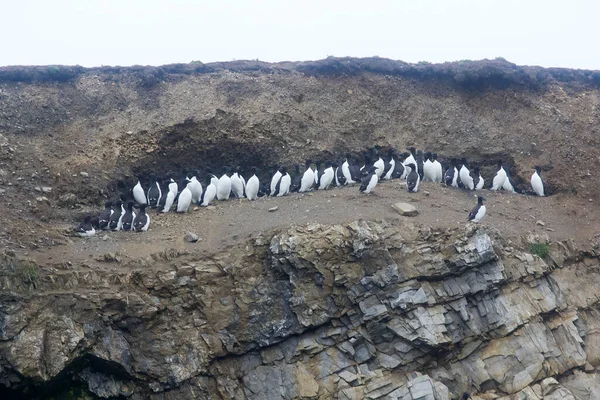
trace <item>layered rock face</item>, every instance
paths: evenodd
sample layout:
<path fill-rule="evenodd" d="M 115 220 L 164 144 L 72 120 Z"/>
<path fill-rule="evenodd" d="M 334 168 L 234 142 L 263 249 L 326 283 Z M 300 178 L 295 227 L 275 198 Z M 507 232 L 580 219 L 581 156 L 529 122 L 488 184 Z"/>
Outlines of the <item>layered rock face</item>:
<path fill-rule="evenodd" d="M 16 272 L 2 276 L 2 302 L 0 308 L 0 385 L 7 396 L 32 398 L 61 393 L 76 386 L 86 395 L 104 398 L 203 399 L 457 399 L 466 390 L 479 399 L 599 399 L 600 385 L 596 370 L 600 362 L 600 311 L 597 288 L 600 283 L 598 253 L 582 251 L 569 242 L 551 244 L 544 260 L 527 252 L 529 242 L 544 242 L 544 237 L 525 237 L 522 243 L 507 241 L 495 232 L 475 228 L 438 230 L 401 222 L 356 221 L 346 226 L 308 225 L 266 235 L 210 255 L 187 252 L 168 252 L 124 265 L 95 269 L 65 264 L 64 268 L 42 271 L 33 281 Z M 25 268 L 7 256 L 17 272 Z"/>

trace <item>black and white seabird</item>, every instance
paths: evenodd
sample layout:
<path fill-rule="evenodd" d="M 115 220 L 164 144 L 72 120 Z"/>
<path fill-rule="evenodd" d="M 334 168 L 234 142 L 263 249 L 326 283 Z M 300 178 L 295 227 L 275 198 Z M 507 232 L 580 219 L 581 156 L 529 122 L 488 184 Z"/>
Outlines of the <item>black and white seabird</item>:
<path fill-rule="evenodd" d="M 110 217 L 109 220 L 109 229 L 113 231 L 116 231 L 121 230 L 122 226 L 121 225 L 121 219 L 123 212 L 122 206 L 122 202 L 119 200 L 115 202 L 115 206 L 113 212 Z"/>
<path fill-rule="evenodd" d="M 539 196 L 544 197 L 545 195 L 544 189 L 544 185 L 540 175 L 541 169 L 539 166 L 535 166 L 535 171 L 531 177 L 531 186 L 534 192 Z"/>
<path fill-rule="evenodd" d="M 153 172 L 150 175 L 150 186 L 147 192 L 147 204 L 152 208 L 156 208 L 160 199 L 162 195 L 161 189 L 156 176 Z"/>
<path fill-rule="evenodd" d="M 379 150 L 379 146 L 375 146 L 375 147 L 373 151 L 373 161 L 374 159 L 373 165 L 377 168 L 376 172 L 379 179 L 383 175 L 385 168 L 385 163 L 383 159 L 381 158 Z"/>
<path fill-rule="evenodd" d="M 346 179 L 343 173 L 342 169 L 337 161 L 332 162 L 332 164 L 334 170 L 336 187 L 337 186 L 342 186 L 346 185 Z"/>
<path fill-rule="evenodd" d="M 213 202 L 216 196 L 217 188 L 213 180 L 214 176 L 211 174 L 206 175 L 206 188 L 203 192 L 200 205 L 204 207 L 209 206 L 211 202 Z"/>
<path fill-rule="evenodd" d="M 222 176 L 218 179 L 217 188 L 216 186 L 217 191 L 216 195 L 218 200 L 228 200 L 230 196 L 232 186 L 231 179 L 229 176 L 231 169 L 225 165 L 222 169 Z"/>
<path fill-rule="evenodd" d="M 190 206 L 192 201 L 192 193 L 190 189 L 190 184 L 191 186 L 192 182 L 188 182 L 186 186 L 181 192 L 178 199 L 176 212 L 180 213 L 184 213 L 188 212 Z"/>
<path fill-rule="evenodd" d="M 392 175 L 394 171 L 396 162 L 396 157 L 397 153 L 394 148 L 390 148 L 388 152 L 388 155 L 384 161 L 385 161 L 385 166 L 383 174 L 383 178 L 384 180 L 388 180 L 392 179 Z"/>
<path fill-rule="evenodd" d="M 282 166 L 280 169 L 281 176 L 276 186 L 275 192 L 271 195 L 279 197 L 288 195 L 291 184 L 291 178 L 285 166 Z"/>
<path fill-rule="evenodd" d="M 175 199 L 178 195 L 178 184 L 171 178 L 168 185 L 168 190 L 167 195 L 163 209 L 158 211 L 165 213 L 170 211 L 174 203 Z"/>
<path fill-rule="evenodd" d="M 296 163 L 294 166 L 295 170 L 295 173 L 291 183 L 290 192 L 294 193 L 299 191 L 301 186 L 301 182 L 303 174 L 300 170 L 300 165 Z"/>
<path fill-rule="evenodd" d="M 417 172 L 419 176 L 420 180 L 423 180 L 424 174 L 424 166 L 423 153 L 421 149 L 420 148 L 417 152 L 416 160 L 417 162 Z"/>
<path fill-rule="evenodd" d="M 307 159 L 305 163 L 305 170 L 301 179 L 301 183 L 300 187 L 299 192 L 306 192 L 311 191 L 313 186 L 315 182 L 315 174 L 311 166 L 311 160 Z"/>
<path fill-rule="evenodd" d="M 468 216 L 468 220 L 477 223 L 481 221 L 485 215 L 486 213 L 486 206 L 482 203 L 485 199 L 481 196 L 479 196 L 477 205 L 471 211 Z"/>
<path fill-rule="evenodd" d="M 144 232 L 148 230 L 150 222 L 150 217 L 146 212 L 146 205 L 140 205 L 139 210 L 134 222 L 133 229 L 137 232 Z"/>
<path fill-rule="evenodd" d="M 112 202 L 108 201 L 105 203 L 105 207 L 104 210 L 100 213 L 99 218 L 99 229 L 104 230 L 109 229 L 109 225 L 110 219 L 111 216 L 114 212 L 112 208 Z"/>
<path fill-rule="evenodd" d="M 493 179 L 492 184 L 490 190 L 495 191 L 502 189 L 507 178 L 507 174 L 502 165 L 502 161 L 500 159 L 497 163 L 497 166 L 496 173 Z"/>
<path fill-rule="evenodd" d="M 270 185 L 270 196 L 275 196 L 276 188 L 277 185 L 282 176 L 282 174 L 280 170 L 280 166 L 277 166 L 275 171 L 271 178 Z"/>
<path fill-rule="evenodd" d="M 398 154 L 396 150 L 394 148 L 394 154 L 396 158 L 396 160 L 394 168 L 394 172 L 392 174 L 391 178 L 394 179 L 401 179 L 405 177 L 407 172 L 406 171 L 404 164 L 399 160 L 403 159 L 407 159 L 405 158 L 409 156 L 409 153 L 403 153 L 399 155 Z"/>
<path fill-rule="evenodd" d="M 454 186 L 457 181 L 457 177 L 458 173 L 454 165 L 454 162 L 451 162 L 446 171 L 444 175 L 444 182 L 446 186 Z"/>
<path fill-rule="evenodd" d="M 127 207 L 126 210 L 122 218 L 122 230 L 128 231 L 132 230 L 133 226 L 133 222 L 136 216 L 135 211 L 134 213 L 133 208 L 134 202 L 130 201 L 127 203 Z"/>
<path fill-rule="evenodd" d="M 247 199 L 252 201 L 257 199 L 260 186 L 259 179 L 257 175 L 258 171 L 258 167 L 252 166 L 253 175 L 247 180 L 246 187 L 245 191 Z"/>
<path fill-rule="evenodd" d="M 236 198 L 240 198 L 244 197 L 244 184 L 243 179 L 239 173 L 238 171 L 242 171 L 240 166 L 236 167 L 236 171 L 232 174 L 231 178 L 231 190 L 233 194 Z"/>
<path fill-rule="evenodd" d="M 362 178 L 359 159 L 352 157 L 348 160 L 349 166 L 349 170 L 352 180 L 353 181 L 357 183 L 362 182 Z"/>
<path fill-rule="evenodd" d="M 470 174 L 470 172 L 468 168 L 468 164 L 466 158 L 462 158 L 462 162 L 461 163 L 462 165 L 459 171 L 459 177 L 462 182 L 462 183 L 466 189 L 470 190 L 474 190 L 475 188 L 474 181 Z"/>
<path fill-rule="evenodd" d="M 199 204 L 202 195 L 203 189 L 201 182 L 197 178 L 201 176 L 199 170 L 194 170 L 192 177 L 190 179 L 188 187 L 192 194 L 191 202 L 195 204 Z"/>
<path fill-rule="evenodd" d="M 434 182 L 435 180 L 435 168 L 433 162 L 431 161 L 432 157 L 432 153 L 431 152 L 427 152 L 423 155 L 425 160 L 423 164 L 423 181 L 427 181 Z"/>
<path fill-rule="evenodd" d="M 92 217 L 88 215 L 86 215 L 83 220 L 78 226 L 78 227 L 74 229 L 74 234 L 80 237 L 90 237 L 95 235 L 96 231 L 92 223 Z"/>
<path fill-rule="evenodd" d="M 139 177 L 137 183 L 132 190 L 133 196 L 135 200 L 138 204 L 146 204 L 147 200 L 146 195 L 141 183 L 141 179 L 140 181 Z"/>
<path fill-rule="evenodd" d="M 352 161 L 352 157 L 350 153 L 347 153 L 346 156 L 345 160 L 342 164 L 341 168 L 343 175 L 345 179 L 346 185 L 351 185 L 355 183 L 356 183 L 351 173 L 350 168 Z"/>
<path fill-rule="evenodd" d="M 434 182 L 441 183 L 443 180 L 443 169 L 441 164 L 437 159 L 437 153 L 432 153 L 432 163 L 434 167 L 435 173 L 435 175 Z"/>
<path fill-rule="evenodd" d="M 420 181 L 420 177 L 417 170 L 417 166 L 413 163 L 408 164 L 404 166 L 410 169 L 407 175 L 406 182 L 406 187 L 408 192 L 417 192 Z"/>
<path fill-rule="evenodd" d="M 475 166 L 473 171 L 474 175 L 474 182 L 475 190 L 482 190 L 484 186 L 484 178 L 481 176 L 479 166 Z"/>
<path fill-rule="evenodd" d="M 319 182 L 318 189 L 321 190 L 325 190 L 329 189 L 329 188 L 333 182 L 334 178 L 334 170 L 331 162 L 327 161 L 325 164 L 325 167 L 320 177 L 319 178 Z"/>
<path fill-rule="evenodd" d="M 502 187 L 505 190 L 512 193 L 518 193 L 519 191 L 516 184 L 511 177 L 510 174 L 508 167 L 504 170 L 506 170 L 506 178 Z"/>
<path fill-rule="evenodd" d="M 359 190 L 364 193 L 368 194 L 372 192 L 376 186 L 378 182 L 378 178 L 376 173 L 377 167 L 372 165 L 369 169 L 367 173 L 363 178 Z"/>

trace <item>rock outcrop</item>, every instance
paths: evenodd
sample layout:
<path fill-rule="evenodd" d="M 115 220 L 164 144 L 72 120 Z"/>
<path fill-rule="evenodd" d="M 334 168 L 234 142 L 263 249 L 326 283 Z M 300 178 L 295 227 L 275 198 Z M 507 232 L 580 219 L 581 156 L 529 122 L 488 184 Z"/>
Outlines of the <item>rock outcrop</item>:
<path fill-rule="evenodd" d="M 207 399 L 455 399 L 468 390 L 474 398 L 529 399 L 597 399 L 600 388 L 596 370 L 600 363 L 600 311 L 597 288 L 600 283 L 599 255 L 576 248 L 571 242 L 548 243 L 548 256 L 542 259 L 526 251 L 529 242 L 544 243 L 545 237 L 528 236 L 520 243 L 508 241 L 495 232 L 472 228 L 439 231 L 405 222 L 393 223 L 360 221 L 345 225 L 311 225 L 289 228 L 210 255 L 188 252 L 165 252 L 125 265 L 96 269 L 65 264 L 64 268 L 46 269 L 5 256 L 2 261 L 0 321 L 0 392 L 12 396 L 37 396 L 76 386 L 98 398 Z"/>

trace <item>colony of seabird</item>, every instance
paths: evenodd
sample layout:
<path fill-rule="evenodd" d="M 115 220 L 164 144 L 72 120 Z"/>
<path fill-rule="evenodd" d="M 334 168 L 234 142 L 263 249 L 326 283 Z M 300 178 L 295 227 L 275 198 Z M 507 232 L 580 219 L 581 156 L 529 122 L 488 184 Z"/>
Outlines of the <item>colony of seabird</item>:
<path fill-rule="evenodd" d="M 148 230 L 151 219 L 145 209 L 149 207 L 161 213 L 171 212 L 186 213 L 193 204 L 204 207 L 208 206 L 216 200 L 223 201 L 231 198 L 246 198 L 251 201 L 264 196 L 284 196 L 294 192 L 304 193 L 314 190 L 327 190 L 334 186 L 346 186 L 360 184 L 359 191 L 366 194 L 372 193 L 380 180 L 402 179 L 408 192 L 417 192 L 421 181 L 435 182 L 467 190 L 483 190 L 485 181 L 476 165 L 471 171 L 466 159 L 450 158 L 444 169 L 436 154 L 408 147 L 409 152 L 399 153 L 394 147 L 388 149 L 387 154 L 382 154 L 380 146 L 376 147 L 362 153 L 362 158 L 348 152 L 342 163 L 326 161 L 323 167 L 319 161 L 306 160 L 303 172 L 298 164 L 294 165 L 293 179 L 285 166 L 279 166 L 273 171 L 259 178 L 260 170 L 252 166 L 252 174 L 246 182 L 239 165 L 235 170 L 225 165 L 219 178 L 209 168 L 204 175 L 205 188 L 201 183 L 203 175 L 198 169 L 190 173 L 183 170 L 178 180 L 174 173 L 167 173 L 164 179 L 160 180 L 151 172 L 145 186 L 140 178 L 131 190 L 120 180 L 118 187 L 119 192 L 118 200 L 106 202 L 104 210 L 97 216 L 86 216 L 83 221 L 75 230 L 75 234 L 84 237 L 93 236 L 97 230 L 119 230 L 143 232 Z M 489 188 L 493 191 L 502 190 L 514 193 L 519 192 L 505 165 L 498 161 L 495 175 Z M 478 196 L 478 202 L 468 216 L 469 221 L 480 222 L 486 214 L 483 196 Z M 541 197 L 545 195 L 543 182 L 540 176 L 540 167 L 536 166 L 530 182 L 534 193 Z"/>

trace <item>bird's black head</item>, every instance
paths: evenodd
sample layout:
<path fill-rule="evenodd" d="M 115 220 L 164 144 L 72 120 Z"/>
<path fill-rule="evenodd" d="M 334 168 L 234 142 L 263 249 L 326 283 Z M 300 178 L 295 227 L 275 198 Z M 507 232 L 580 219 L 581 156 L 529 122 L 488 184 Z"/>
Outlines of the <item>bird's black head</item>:
<path fill-rule="evenodd" d="M 334 169 L 339 167 L 339 163 L 336 161 L 334 161 L 330 163 L 331 167 L 335 168 Z"/>
<path fill-rule="evenodd" d="M 410 163 L 406 165 L 411 168 L 412 171 L 416 171 L 416 165 L 414 163 Z"/>
<path fill-rule="evenodd" d="M 287 168 L 285 166 L 282 166 L 279 168 L 279 172 L 284 175 L 287 173 Z"/>
<path fill-rule="evenodd" d="M 416 151 L 415 147 L 414 147 L 410 146 L 412 147 L 407 147 L 407 151 L 408 150 L 410 151 L 410 155 L 411 153 L 414 157 L 416 155 Z"/>
<path fill-rule="evenodd" d="M 147 206 L 147 204 L 142 204 L 138 207 L 140 211 L 141 212 L 143 212 L 141 213 L 145 212 L 145 210 Z"/>
<path fill-rule="evenodd" d="M 469 394 L 471 393 L 466 392 L 465 391 L 461 397 L 461 400 L 465 400 L 472 399 L 471 395 Z"/>
<path fill-rule="evenodd" d="M 252 166 L 251 169 L 255 175 L 257 172 L 259 172 L 259 170 L 256 166 Z"/>
<path fill-rule="evenodd" d="M 200 176 L 201 176 L 201 174 L 200 170 L 196 169 L 193 172 L 193 176 L 197 177 L 196 178 Z"/>
<path fill-rule="evenodd" d="M 85 215 L 83 219 L 83 222 L 86 223 L 86 224 L 90 222 L 91 218 L 91 216 L 89 215 Z"/>
<path fill-rule="evenodd" d="M 468 165 L 467 161 L 465 157 L 464 156 L 461 160 L 462 165 L 467 166 L 468 166 Z"/>
<path fill-rule="evenodd" d="M 539 175 L 541 172 L 541 167 L 539 166 L 535 166 L 534 168 Z"/>
<path fill-rule="evenodd" d="M 368 173 L 374 173 L 372 174 L 376 173 L 377 169 L 377 167 L 373 165 L 373 166 L 370 167 L 368 171 Z"/>
<path fill-rule="evenodd" d="M 406 158 L 410 156 L 410 153 L 406 152 L 404 152 L 400 155 L 404 158 Z"/>
<path fill-rule="evenodd" d="M 328 161 L 326 161 L 325 164 L 325 168 L 333 167 L 332 166 L 332 162 Z"/>
<path fill-rule="evenodd" d="M 437 160 L 438 155 L 436 154 L 438 153 L 433 152 L 431 156 L 432 156 L 432 160 L 434 161 Z"/>
<path fill-rule="evenodd" d="M 156 181 L 156 176 L 154 172 L 151 172 L 149 175 L 150 179 L 152 182 Z"/>
<path fill-rule="evenodd" d="M 188 172 L 187 169 L 183 168 L 182 168 L 181 172 L 181 176 L 184 178 L 187 177 Z"/>
<path fill-rule="evenodd" d="M 422 156 L 423 153 L 421 149 L 420 148 L 417 152 L 417 156 L 418 155 Z"/>
<path fill-rule="evenodd" d="M 212 176 L 211 174 L 207 174 L 206 179 L 207 186 L 208 185 L 210 185 L 212 181 Z"/>
<path fill-rule="evenodd" d="M 115 207 L 118 208 L 120 208 L 122 204 L 122 201 L 121 200 L 117 200 L 115 203 Z"/>
<path fill-rule="evenodd" d="M 296 173 L 299 173 L 300 169 L 300 165 L 297 163 L 295 164 L 294 165 L 294 166 Z"/>
<path fill-rule="evenodd" d="M 229 167 L 227 166 L 223 166 L 221 169 L 222 173 L 225 174 L 229 171 Z"/>
<path fill-rule="evenodd" d="M 107 201 L 106 203 L 105 201 L 105 208 L 111 208 L 112 204 L 112 202 L 111 201 Z"/>
<path fill-rule="evenodd" d="M 479 204 L 483 204 L 483 202 L 485 199 L 484 197 L 480 196 L 478 196 L 478 202 Z"/>
<path fill-rule="evenodd" d="M 425 160 L 431 160 L 432 157 L 432 153 L 430 152 L 425 152 L 424 157 L 425 155 Z"/>
<path fill-rule="evenodd" d="M 127 204 L 128 209 L 132 209 L 134 205 L 134 202 L 133 201 L 129 201 Z"/>
<path fill-rule="evenodd" d="M 476 167 L 473 167 L 473 171 L 475 175 L 479 175 L 480 171 L 480 168 L 478 166 L 474 166 Z"/>

